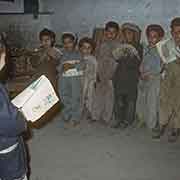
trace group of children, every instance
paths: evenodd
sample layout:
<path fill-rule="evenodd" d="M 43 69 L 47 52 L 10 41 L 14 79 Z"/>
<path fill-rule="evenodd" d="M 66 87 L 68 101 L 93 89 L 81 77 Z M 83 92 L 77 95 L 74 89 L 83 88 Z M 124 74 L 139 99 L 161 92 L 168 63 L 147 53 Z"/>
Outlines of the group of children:
<path fill-rule="evenodd" d="M 54 47 L 55 39 L 55 35 L 52 31 L 45 29 L 40 33 L 40 37 L 42 48 L 47 50 L 46 55 L 52 58 L 48 61 L 54 64 L 53 68 L 47 63 L 46 72 L 54 69 L 54 80 L 51 77 L 52 83 L 57 82 L 57 88 L 63 104 L 62 118 L 66 125 L 71 125 L 75 126 L 79 124 L 81 119 L 87 119 L 91 122 L 97 121 L 102 122 L 114 128 L 124 128 L 133 125 L 136 119 L 143 119 L 148 127 L 151 131 L 154 138 L 158 138 L 163 134 L 168 123 L 164 123 L 164 119 L 160 118 L 163 114 L 160 108 L 160 87 L 162 80 L 162 74 L 165 69 L 155 45 L 164 38 L 165 32 L 161 25 L 155 24 L 148 25 L 146 29 L 147 44 L 142 46 L 141 39 L 141 30 L 136 24 L 130 23 L 124 23 L 120 28 L 116 22 L 111 21 L 105 24 L 104 40 L 97 48 L 92 38 L 84 37 L 78 41 L 78 38 L 72 33 L 63 33 L 62 38 L 63 47 L 60 51 Z M 175 30 L 179 27 L 179 18 L 175 18 L 172 22 L 172 37 L 176 43 L 179 31 Z M 179 134 L 179 128 L 173 126 L 170 129 L 170 137 L 176 139 Z M 119 38 L 120 29 L 124 38 Z M 50 41 L 46 48 L 46 37 Z M 55 75 L 56 70 L 58 75 Z"/>
<path fill-rule="evenodd" d="M 133 125 L 136 119 L 143 119 L 147 127 L 151 130 L 153 138 L 158 138 L 165 133 L 164 132 L 169 123 L 164 123 L 164 119 L 162 119 L 163 113 L 160 108 L 160 88 L 162 80 L 162 75 L 165 71 L 165 66 L 162 61 L 155 45 L 164 38 L 165 32 L 161 25 L 153 24 L 147 26 L 146 31 L 147 44 L 141 44 L 141 30 L 136 24 L 130 23 L 124 23 L 120 29 L 118 24 L 116 22 L 110 21 L 105 26 L 104 40 L 99 47 L 96 47 L 95 43 L 92 38 L 86 37 L 83 38 L 78 41 L 76 36 L 72 33 L 64 33 L 62 37 L 63 46 L 62 55 L 59 59 L 59 65 L 57 66 L 58 74 L 58 86 L 60 96 L 64 105 L 63 113 L 63 118 L 66 124 L 70 124 L 75 125 L 79 124 L 83 117 L 90 120 L 90 122 L 98 121 L 115 128 L 124 128 Z M 180 25 L 180 18 L 178 17 L 172 21 L 171 29 L 172 37 L 177 46 L 179 46 L 177 42 L 179 37 L 179 33 L 178 29 Z M 179 134 L 179 127 L 174 126 L 169 127 L 169 140 L 175 141 Z M 119 34 L 120 30 L 124 38 L 119 38 Z"/>
<path fill-rule="evenodd" d="M 34 69 L 34 79 L 43 74 L 49 78 L 60 97 L 64 106 L 62 114 L 65 124 L 78 125 L 82 119 L 82 115 L 91 122 L 100 121 L 114 128 L 124 128 L 132 125 L 136 118 L 136 114 L 144 120 L 147 126 L 153 132 L 153 137 L 158 138 L 164 133 L 168 125 L 169 129 L 169 140 L 175 142 L 180 133 L 180 116 L 179 112 L 180 106 L 180 98 L 176 95 L 180 88 L 178 81 L 180 77 L 179 59 L 169 64 L 163 64 L 156 48 L 156 44 L 163 39 L 165 33 L 162 27 L 157 24 L 150 24 L 146 29 L 147 45 L 142 46 L 141 41 L 141 31 L 139 27 L 132 23 L 126 23 L 122 25 L 121 30 L 123 35 L 123 39 L 118 39 L 120 29 L 118 23 L 110 21 L 105 26 L 105 38 L 101 45 L 97 48 L 92 38 L 84 37 L 78 42 L 77 37 L 72 33 L 64 33 L 62 37 L 63 46 L 62 50 L 55 48 L 55 33 L 50 30 L 45 29 L 40 32 L 41 47 L 37 50 L 38 58 L 32 60 L 31 64 Z M 26 130 L 26 122 L 20 111 L 11 104 L 4 86 L 4 69 L 6 66 L 6 51 L 3 40 L 0 38 L 0 137 L 0 179 L 12 180 L 13 179 L 26 179 L 26 155 L 23 141 L 21 137 L 21 133 Z M 176 17 L 171 23 L 171 33 L 175 46 L 180 50 L 180 17 Z M 160 96 L 163 92 L 165 99 L 161 109 L 160 102 Z M 168 88 L 161 92 L 161 83 Z M 166 76 L 162 81 L 164 71 Z M 142 106 L 138 105 L 142 103 Z"/>

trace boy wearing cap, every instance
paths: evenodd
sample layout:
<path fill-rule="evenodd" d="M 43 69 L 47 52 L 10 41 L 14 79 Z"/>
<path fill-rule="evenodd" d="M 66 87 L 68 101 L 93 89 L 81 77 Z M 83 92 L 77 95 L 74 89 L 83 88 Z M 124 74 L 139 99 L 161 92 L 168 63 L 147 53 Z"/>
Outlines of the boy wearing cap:
<path fill-rule="evenodd" d="M 122 32 L 124 36 L 124 42 L 128 44 L 130 44 L 138 51 L 139 55 L 139 56 L 141 59 L 142 61 L 143 55 L 143 47 L 141 43 L 140 44 L 141 38 L 141 30 L 138 25 L 135 25 L 137 24 L 126 22 L 128 23 L 124 23 L 122 26 Z"/>
<path fill-rule="evenodd" d="M 115 101 L 114 104 L 114 108 L 115 122 L 113 126 L 113 127 L 117 128 L 120 127 L 125 128 L 130 125 L 132 125 L 135 119 L 136 102 L 137 96 L 137 87 L 139 76 L 139 66 L 142 60 L 142 47 L 140 43 L 141 31 L 137 25 L 130 23 L 126 23 L 122 25 L 122 30 L 124 37 L 124 43 L 119 45 L 113 52 L 113 56 L 116 60 L 117 64 L 118 64 L 115 72 L 113 76 L 114 96 Z"/>

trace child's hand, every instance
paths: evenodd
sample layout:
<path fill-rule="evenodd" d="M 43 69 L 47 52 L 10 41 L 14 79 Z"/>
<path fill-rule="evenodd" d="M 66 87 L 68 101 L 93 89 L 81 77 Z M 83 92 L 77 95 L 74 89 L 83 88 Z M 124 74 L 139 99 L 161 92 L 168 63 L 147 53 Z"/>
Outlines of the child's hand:
<path fill-rule="evenodd" d="M 145 73 L 141 73 L 141 79 L 144 80 L 149 80 L 151 78 L 151 74 L 147 72 Z"/>
<path fill-rule="evenodd" d="M 47 52 L 48 56 L 52 58 L 52 59 L 56 59 L 57 57 L 57 51 L 55 49 L 51 48 L 49 48 Z"/>
<path fill-rule="evenodd" d="M 49 48 L 47 51 L 48 56 L 52 58 L 52 59 L 56 59 L 61 57 L 61 55 L 62 55 L 60 51 L 58 52 L 57 50 L 53 48 Z"/>

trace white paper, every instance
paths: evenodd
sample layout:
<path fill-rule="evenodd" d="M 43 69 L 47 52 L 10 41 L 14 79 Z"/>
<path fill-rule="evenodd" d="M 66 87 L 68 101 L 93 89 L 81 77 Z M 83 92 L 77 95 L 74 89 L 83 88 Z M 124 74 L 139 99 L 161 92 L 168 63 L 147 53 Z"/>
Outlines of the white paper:
<path fill-rule="evenodd" d="M 12 102 L 16 107 L 21 108 L 21 110 L 28 121 L 34 122 L 44 115 L 48 110 L 56 104 L 59 100 L 49 80 L 43 75 L 39 78 L 39 79 L 35 81 L 29 86 L 21 93 L 12 100 Z"/>
<path fill-rule="evenodd" d="M 6 57 L 5 53 L 2 53 L 0 57 L 0 70 L 2 70 L 5 65 L 5 55 Z"/>
<path fill-rule="evenodd" d="M 71 69 L 70 69 L 63 73 L 63 77 L 69 77 L 78 76 L 82 76 L 83 75 L 83 71 L 79 71 L 75 68 Z"/>
<path fill-rule="evenodd" d="M 66 63 L 71 64 L 79 64 L 80 62 L 80 60 L 65 60 L 67 61 L 63 62 L 63 64 L 68 64 Z"/>
<path fill-rule="evenodd" d="M 176 60 L 177 60 L 177 57 L 180 57 L 180 53 L 178 49 L 175 45 L 174 41 L 172 39 L 168 39 L 166 40 L 160 41 L 156 46 L 160 56 L 162 60 L 165 64 L 167 64 Z"/>

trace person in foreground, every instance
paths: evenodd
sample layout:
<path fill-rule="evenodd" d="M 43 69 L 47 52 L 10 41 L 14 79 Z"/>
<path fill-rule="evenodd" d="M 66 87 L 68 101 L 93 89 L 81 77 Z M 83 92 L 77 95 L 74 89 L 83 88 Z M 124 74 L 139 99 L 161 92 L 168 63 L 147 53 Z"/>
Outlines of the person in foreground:
<path fill-rule="evenodd" d="M 24 144 L 22 136 L 21 136 L 24 131 L 26 131 L 26 122 L 23 116 L 19 110 L 11 103 L 6 90 L 3 84 L 2 85 L 3 80 L 3 76 L 4 77 L 2 73 L 5 66 L 5 61 L 6 53 L 5 48 L 2 41 L 1 43 L 0 50 L 0 180 L 26 180 L 27 178 L 26 176 L 27 170 L 26 153 Z"/>

